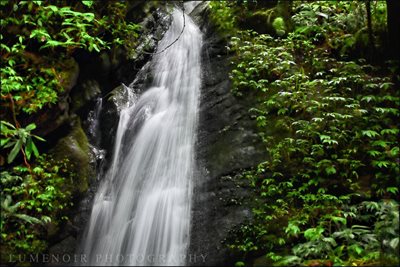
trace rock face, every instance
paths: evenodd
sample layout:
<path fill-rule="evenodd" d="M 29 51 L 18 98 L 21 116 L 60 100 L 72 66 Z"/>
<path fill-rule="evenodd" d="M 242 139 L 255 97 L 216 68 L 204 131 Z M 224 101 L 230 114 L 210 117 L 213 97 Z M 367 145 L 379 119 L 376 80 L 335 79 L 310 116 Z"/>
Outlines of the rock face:
<path fill-rule="evenodd" d="M 67 158 L 71 166 L 71 171 L 76 174 L 73 178 L 73 183 L 67 185 L 65 190 L 70 191 L 75 200 L 75 201 L 83 196 L 87 191 L 89 187 L 90 179 L 94 175 L 93 171 L 94 171 L 91 161 L 91 152 L 90 152 L 88 139 L 82 128 L 80 117 L 74 116 L 70 121 L 69 125 L 65 129 L 67 133 L 65 136 L 58 140 L 56 144 L 49 152 L 55 159 L 60 160 Z M 80 226 L 71 221 L 66 222 L 68 223 L 57 226 L 52 224 L 48 225 L 47 232 L 50 245 L 49 251 L 50 255 L 62 255 L 66 257 L 73 255 L 74 251 L 78 244 L 77 233 Z M 57 266 L 65 266 L 65 264 L 71 263 L 70 260 L 66 261 L 60 260 L 51 260 L 48 265 Z M 68 213 L 74 213 L 76 208 L 72 208 Z"/>
<path fill-rule="evenodd" d="M 194 184 L 192 219 L 191 242 L 189 251 L 188 264 L 198 266 L 223 266 L 232 265 L 239 259 L 237 255 L 231 255 L 223 241 L 229 237 L 229 232 L 251 217 L 251 212 L 246 204 L 246 199 L 251 199 L 251 191 L 245 181 L 238 174 L 244 169 L 257 165 L 266 156 L 260 139 L 257 135 L 255 121 L 249 117 L 248 110 L 253 99 L 236 98 L 231 92 L 231 85 L 228 75 L 231 55 L 227 53 L 225 41 L 220 38 L 215 28 L 209 20 L 207 7 L 204 3 L 196 7 L 192 14 L 204 33 L 204 42 L 202 58 L 202 83 L 197 147 L 197 160 L 198 166 Z"/>
<path fill-rule="evenodd" d="M 67 158 L 72 165 L 70 170 L 77 175 L 74 178 L 74 186 L 70 190 L 73 196 L 77 196 L 82 195 L 88 190 L 89 179 L 93 174 L 92 169 L 90 165 L 90 158 L 89 143 L 86 135 L 82 129 L 80 120 L 77 116 L 75 119 L 71 121 L 70 126 L 71 127 L 69 133 L 64 137 L 59 140 L 54 148 L 49 152 L 55 159 L 60 160 Z"/>

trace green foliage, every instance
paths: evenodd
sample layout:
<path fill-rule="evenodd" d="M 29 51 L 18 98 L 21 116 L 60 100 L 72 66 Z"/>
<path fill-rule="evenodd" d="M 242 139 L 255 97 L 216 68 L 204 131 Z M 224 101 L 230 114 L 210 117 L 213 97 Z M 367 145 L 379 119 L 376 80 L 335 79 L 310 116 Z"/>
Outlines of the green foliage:
<path fill-rule="evenodd" d="M 55 161 L 47 155 L 43 155 L 38 157 L 32 167 L 32 173 L 28 168 L 21 166 L 16 166 L 10 171 L 5 171 L 1 172 L 1 220 L 0 224 L 1 234 L 1 244 L 2 258 L 9 260 L 9 257 L 3 257 L 3 255 L 14 255 L 14 257 L 34 253 L 40 253 L 44 251 L 47 245 L 46 240 L 47 233 L 46 229 L 49 224 L 58 225 L 68 219 L 65 215 L 65 210 L 72 205 L 70 193 L 64 189 L 72 180 L 67 178 L 73 175 L 68 172 L 69 164 L 67 161 Z"/>
<path fill-rule="evenodd" d="M 10 93 L 15 101 L 15 111 L 17 115 L 21 110 L 26 113 L 34 113 L 48 105 L 56 103 L 59 96 L 64 91 L 62 72 L 66 67 L 64 62 L 69 58 L 76 49 L 84 49 L 90 52 L 99 52 L 105 49 L 109 49 L 112 44 L 122 44 L 124 39 L 132 41 L 137 35 L 138 25 L 124 22 L 126 4 L 114 0 L 107 3 L 107 13 L 101 14 L 96 11 L 101 3 L 86 1 L 72 1 L 69 6 L 63 1 L 1 1 L 1 24 L 2 32 L 0 36 L 1 64 L 1 95 L 3 100 Z"/>
<path fill-rule="evenodd" d="M 39 152 L 32 138 L 36 138 L 36 139 L 41 141 L 45 141 L 44 139 L 36 135 L 31 134 L 30 132 L 36 128 L 36 124 L 30 124 L 25 128 L 17 128 L 13 125 L 5 121 L 1 121 L 1 131 L 0 148 L 6 149 L 12 147 L 12 148 L 7 158 L 7 162 L 10 164 L 15 159 L 20 151 L 26 159 L 30 160 L 32 153 L 35 157 L 39 157 Z"/>
<path fill-rule="evenodd" d="M 302 34 L 310 40 L 336 52 L 342 56 L 347 57 L 352 54 L 357 54 L 365 57 L 368 51 L 359 51 L 366 48 L 369 42 L 368 38 L 366 18 L 367 18 L 366 11 L 365 2 L 359 1 L 316 1 L 312 2 L 294 1 L 294 14 L 292 18 L 295 27 L 295 31 Z M 372 15 L 374 40 L 378 41 L 375 45 L 380 49 L 383 45 L 381 36 L 386 35 L 386 3 L 383 1 L 372 1 Z"/>
<path fill-rule="evenodd" d="M 211 10 L 211 18 L 222 34 L 230 34 L 235 31 L 236 25 L 236 19 L 234 15 L 233 7 L 235 6 L 233 2 L 229 1 L 210 1 L 209 6 Z"/>
<path fill-rule="evenodd" d="M 242 251 L 245 255 L 253 251 L 264 251 L 270 260 L 278 265 L 358 265 L 365 264 L 391 265 L 399 263 L 398 244 L 398 190 L 400 173 L 398 161 L 398 128 L 400 96 L 395 84 L 396 69 L 389 65 L 378 67 L 367 64 L 365 60 L 344 61 L 336 52 L 341 51 L 345 43 L 337 31 L 355 34 L 358 27 L 346 16 L 351 8 L 344 10 L 353 2 L 329 3 L 310 2 L 301 4 L 294 16 L 295 30 L 282 39 L 249 31 L 242 31 L 231 38 L 230 49 L 236 53 L 231 74 L 234 92 L 238 97 L 249 95 L 257 96 L 258 102 L 249 112 L 255 120 L 269 156 L 256 169 L 242 174 L 244 178 L 249 179 L 257 193 L 253 208 L 254 220 L 238 229 L 230 242 L 230 249 Z M 287 247 L 293 248 L 291 252 L 285 251 Z"/>
<path fill-rule="evenodd" d="M 6 199 L 5 199 L 1 202 L 2 216 L 2 222 L 8 220 L 13 217 L 27 223 L 33 224 L 36 223 L 40 223 L 42 222 L 38 219 L 34 217 L 24 214 L 18 213 L 18 207 L 19 209 L 21 203 L 17 203 L 13 205 L 11 205 L 12 201 L 11 196 L 7 194 Z M 1 230 L 3 230 L 3 222 L 0 226 Z"/>
<path fill-rule="evenodd" d="M 393 201 L 371 202 L 364 201 L 358 205 L 346 206 L 341 210 L 337 210 L 336 216 L 331 214 L 320 219 L 318 227 L 305 229 L 303 233 L 305 241 L 294 246 L 292 250 L 293 255 L 277 258 L 277 264 L 286 266 L 290 265 L 297 264 L 305 259 L 319 259 L 320 263 L 334 265 L 343 265 L 347 266 L 372 264 L 376 265 L 380 263 L 390 265 L 399 261 L 398 251 L 399 217 L 398 204 Z M 375 225 L 372 228 L 368 225 Z M 272 257 L 271 253 L 268 257 Z"/>
<path fill-rule="evenodd" d="M 275 18 L 272 24 L 274 28 L 279 36 L 283 36 L 286 32 L 286 28 L 284 20 L 282 17 L 279 17 Z"/>

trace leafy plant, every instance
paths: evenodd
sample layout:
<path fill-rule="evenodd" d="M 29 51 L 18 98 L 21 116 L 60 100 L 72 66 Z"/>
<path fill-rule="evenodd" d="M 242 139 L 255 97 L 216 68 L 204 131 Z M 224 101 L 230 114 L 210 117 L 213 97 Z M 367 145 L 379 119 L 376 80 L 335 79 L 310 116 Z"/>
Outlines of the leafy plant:
<path fill-rule="evenodd" d="M 40 155 L 32 165 L 31 173 L 28 168 L 24 166 L 15 166 L 9 171 L 1 171 L 1 220 L 0 224 L 1 232 L 1 247 L 2 259 L 10 259 L 10 254 L 12 257 L 11 262 L 18 259 L 18 255 L 23 255 L 43 252 L 47 246 L 46 236 L 49 225 L 62 225 L 68 218 L 66 215 L 69 207 L 72 205 L 70 193 L 67 186 L 71 183 L 73 174 L 69 173 L 69 161 L 56 161 L 47 155 Z"/>
<path fill-rule="evenodd" d="M 294 255 L 284 257 L 280 259 L 280 263 L 288 263 L 288 260 L 298 259 L 303 260 L 316 258 L 325 264 L 329 261 L 335 265 L 354 265 L 377 264 L 381 263 L 390 265 L 399 261 L 399 257 L 395 251 L 398 249 L 398 236 L 399 232 L 398 223 L 398 204 L 393 201 L 371 202 L 366 201 L 359 204 L 347 207 L 338 214 L 344 217 L 331 216 L 327 216 L 320 220 L 318 228 L 309 228 L 304 231 L 304 235 L 306 242 L 298 244 L 292 249 Z M 380 227 L 386 224 L 385 231 Z M 376 225 L 372 229 L 367 225 Z M 386 248 L 382 250 L 385 245 Z"/>
<path fill-rule="evenodd" d="M 31 159 L 32 153 L 35 157 L 39 157 L 39 152 L 34 142 L 33 141 L 33 137 L 41 141 L 45 141 L 44 139 L 36 135 L 31 134 L 31 131 L 36 128 L 36 124 L 30 124 L 24 128 L 17 128 L 10 123 L 5 121 L 1 121 L 1 127 L 2 129 L 1 134 L 4 138 L 0 139 L 0 147 L 5 148 L 13 147 L 8 155 L 7 160 L 9 164 L 14 161 L 14 160 L 20 151 L 24 158 L 25 163 Z"/>
<path fill-rule="evenodd" d="M 224 35 L 229 35 L 233 33 L 237 27 L 237 19 L 235 15 L 234 16 L 234 11 L 236 7 L 234 3 L 230 1 L 209 1 L 209 5 L 211 12 L 211 19 L 217 27 L 219 32 Z"/>
<path fill-rule="evenodd" d="M 34 217 L 25 214 L 21 214 L 17 212 L 17 210 L 21 204 L 22 203 L 17 203 L 13 205 L 11 205 L 12 201 L 11 195 L 7 195 L 5 199 L 4 199 L 1 204 L 2 214 L 1 222 L 12 219 L 12 217 L 16 217 L 15 218 L 31 224 L 40 223 L 42 222 L 38 219 Z M 0 225 L 0 229 L 3 230 L 3 225 L 4 224 Z"/>
<path fill-rule="evenodd" d="M 295 30 L 282 39 L 250 31 L 242 31 L 230 39 L 230 50 L 236 53 L 232 63 L 231 77 L 236 97 L 254 96 L 258 101 L 248 112 L 256 122 L 260 137 L 264 142 L 268 157 L 254 169 L 242 174 L 244 179 L 249 179 L 257 193 L 253 205 L 254 220 L 237 229 L 229 242 L 229 247 L 246 255 L 253 251 L 264 251 L 270 261 L 280 265 L 307 265 L 398 264 L 399 256 L 388 244 L 397 245 L 398 220 L 395 213 L 385 211 L 386 216 L 383 223 L 379 214 L 364 210 L 365 200 L 369 200 L 383 208 L 388 202 L 397 208 L 399 177 L 397 136 L 399 131 L 396 123 L 400 114 L 396 106 L 400 105 L 400 96 L 395 84 L 396 76 L 389 65 L 373 66 L 360 59 L 352 61 L 345 54 L 337 54 L 343 44 L 342 35 L 338 35 L 338 30 L 354 36 L 359 27 L 352 24 L 353 15 L 345 17 L 354 8 L 350 2 L 336 3 L 307 2 L 295 7 Z M 379 225 L 386 225 L 393 235 L 383 240 L 376 231 Z M 337 21 L 349 19 L 344 25 Z M 293 248 L 291 253 L 286 252 L 287 248 Z M 366 24 L 358 19 L 355 23 Z"/>
<path fill-rule="evenodd" d="M 107 13 L 102 14 L 97 11 L 99 3 L 84 1 L 67 2 L 63 1 L 1 1 L 1 26 L 4 31 L 0 34 L 1 68 L 1 98 L 3 102 L 10 93 L 15 103 L 15 111 L 18 115 L 21 111 L 30 114 L 34 113 L 46 106 L 56 103 L 59 97 L 63 93 L 65 85 L 64 76 L 69 67 L 68 63 L 74 51 L 78 49 L 84 49 L 90 52 L 99 52 L 103 50 L 110 49 L 112 45 L 119 45 L 124 44 L 123 40 L 128 40 L 132 44 L 138 35 L 139 26 L 132 23 L 127 23 L 124 19 L 127 9 L 126 4 L 118 1 L 107 1 Z"/>

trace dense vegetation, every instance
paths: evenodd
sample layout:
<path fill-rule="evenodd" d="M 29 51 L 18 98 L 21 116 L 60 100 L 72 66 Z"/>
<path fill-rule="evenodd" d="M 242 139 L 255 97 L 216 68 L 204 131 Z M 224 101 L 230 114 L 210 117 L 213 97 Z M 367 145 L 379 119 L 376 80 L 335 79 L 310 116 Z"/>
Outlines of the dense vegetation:
<path fill-rule="evenodd" d="M 33 113 L 49 104 L 54 104 L 63 89 L 63 68 L 76 49 L 81 48 L 99 52 L 104 49 L 108 49 L 113 44 L 122 44 L 123 39 L 136 36 L 137 24 L 127 24 L 124 19 L 124 4 L 116 1 L 106 2 L 106 8 L 100 10 L 100 4 L 92 1 L 78 1 L 70 3 L 66 1 L 6 1 L 2 1 L 2 28 L 7 30 L 3 31 L 1 37 L 2 64 L 1 72 L 2 82 L 2 98 L 12 95 L 14 102 L 14 110 L 17 114 L 20 112 Z"/>
<path fill-rule="evenodd" d="M 231 67 L 232 93 L 238 98 L 251 97 L 257 99 L 248 113 L 256 122 L 260 138 L 268 155 L 259 165 L 242 173 L 242 178 L 250 183 L 256 193 L 252 201 L 253 218 L 233 231 L 227 244 L 232 251 L 243 256 L 236 266 L 250 265 L 256 257 L 265 265 L 349 266 L 376 265 L 399 265 L 399 163 L 398 128 L 400 99 L 398 54 L 388 7 L 393 1 L 372 1 L 210 1 L 211 19 L 225 38 L 232 61 Z M 60 99 L 67 95 L 74 58 L 80 50 L 95 54 L 124 46 L 133 46 L 139 35 L 139 26 L 125 20 L 129 1 L 75 1 L 61 0 L 23 1 L 0 1 L 1 27 L 0 41 L 1 65 L 1 144 L 0 166 L 1 184 L 1 263 L 18 262 L 17 256 L 47 252 L 49 237 L 70 220 L 70 212 L 77 199 L 77 167 L 66 158 L 60 158 L 40 149 L 46 140 L 38 134 L 35 120 L 59 104 Z"/>
<path fill-rule="evenodd" d="M 138 35 L 138 25 L 126 22 L 125 17 L 128 4 L 118 1 L 61 1 L 1 1 L 1 103 L 1 146 L 2 152 L 0 157 L 1 175 L 1 257 L 2 263 L 15 261 L 19 255 L 45 252 L 48 248 L 47 240 L 49 235 L 68 221 L 69 209 L 75 202 L 74 189 L 76 185 L 73 164 L 66 159 L 53 159 L 52 155 L 40 152 L 35 143 L 45 141 L 44 139 L 31 133 L 37 128 L 34 122 L 24 126 L 20 121 L 25 122 L 40 112 L 51 112 L 51 108 L 66 94 L 65 89 L 68 85 L 68 77 L 75 53 L 80 50 L 96 53 L 126 43 L 131 45 Z"/>
<path fill-rule="evenodd" d="M 211 2 L 212 17 L 229 42 L 229 48 L 233 53 L 231 77 L 233 84 L 233 91 L 238 97 L 255 96 L 257 101 L 248 113 L 256 119 L 259 132 L 269 156 L 254 169 L 243 172 L 243 179 L 249 179 L 257 194 L 253 207 L 254 218 L 233 233 L 232 239 L 228 242 L 231 249 L 242 252 L 244 262 L 237 262 L 237 266 L 242 266 L 246 260 L 257 255 L 264 255 L 264 264 L 289 265 L 349 265 L 399 265 L 399 165 L 398 128 L 400 96 L 398 88 L 399 76 L 398 62 L 388 48 L 386 3 L 382 1 L 361 2 L 351 1 L 280 1 L 276 7 L 269 7 L 257 2 L 248 1 L 243 3 L 233 2 Z M 265 22 L 265 28 L 250 27 L 252 20 Z"/>

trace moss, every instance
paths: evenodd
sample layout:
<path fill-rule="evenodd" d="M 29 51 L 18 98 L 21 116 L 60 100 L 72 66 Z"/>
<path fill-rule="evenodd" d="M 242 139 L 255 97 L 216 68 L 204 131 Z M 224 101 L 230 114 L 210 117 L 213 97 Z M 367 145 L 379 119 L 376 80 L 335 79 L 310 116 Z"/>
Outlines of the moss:
<path fill-rule="evenodd" d="M 71 122 L 71 129 L 67 136 L 60 139 L 56 145 L 52 150 L 51 153 L 55 159 L 60 160 L 67 158 L 71 164 L 70 165 L 70 170 L 74 175 L 72 176 L 73 182 L 71 186 L 73 188 L 68 188 L 74 196 L 83 194 L 88 190 L 89 182 L 89 178 L 92 174 L 93 171 L 90 165 L 90 155 L 88 139 L 81 126 L 80 118 L 74 118 Z"/>
<path fill-rule="evenodd" d="M 58 74 L 61 84 L 61 85 L 65 92 L 69 92 L 76 84 L 79 74 L 79 66 L 77 62 L 72 58 L 69 58 L 61 63 L 61 67 L 62 69 Z"/>

